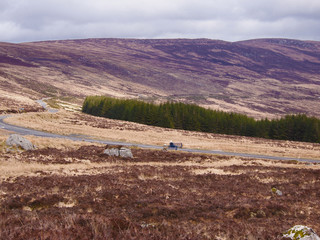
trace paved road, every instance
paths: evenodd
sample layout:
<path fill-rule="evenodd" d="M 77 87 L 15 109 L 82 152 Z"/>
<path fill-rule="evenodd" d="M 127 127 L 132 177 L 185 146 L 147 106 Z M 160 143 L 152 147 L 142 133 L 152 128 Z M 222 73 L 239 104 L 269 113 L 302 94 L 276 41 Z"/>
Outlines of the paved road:
<path fill-rule="evenodd" d="M 47 103 L 44 102 L 44 100 L 47 100 L 51 98 L 44 98 L 40 100 L 36 100 L 37 103 L 39 104 L 45 109 L 49 112 L 54 113 L 58 112 L 58 111 L 57 109 L 53 109 L 49 107 L 48 107 Z"/>
<path fill-rule="evenodd" d="M 8 124 L 3 121 L 6 118 L 11 116 L 9 115 L 5 116 L 0 116 L 0 128 L 17 133 L 23 135 L 30 135 L 43 137 L 54 138 L 58 138 L 71 140 L 76 141 L 82 141 L 94 143 L 99 143 L 111 145 L 122 145 L 130 147 L 132 146 L 141 148 L 158 149 L 162 149 L 162 146 L 151 145 L 137 144 L 130 143 L 124 142 L 119 142 L 93 139 L 88 136 L 70 135 L 62 135 L 45 132 L 35 130 L 31 129 Z M 261 155 L 241 153 L 230 152 L 226 152 L 218 150 L 210 150 L 190 149 L 186 149 L 184 148 L 179 150 L 185 152 L 198 153 L 215 154 L 233 156 L 246 157 L 259 159 L 280 160 L 294 160 L 302 162 L 316 163 L 320 163 L 320 159 L 318 160 L 307 159 L 299 158 L 277 157 L 273 156 Z"/>

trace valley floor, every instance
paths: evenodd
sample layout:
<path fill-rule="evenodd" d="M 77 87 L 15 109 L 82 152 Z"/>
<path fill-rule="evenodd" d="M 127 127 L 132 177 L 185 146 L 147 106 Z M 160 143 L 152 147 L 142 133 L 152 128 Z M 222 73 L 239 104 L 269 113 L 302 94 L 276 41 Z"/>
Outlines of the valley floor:
<path fill-rule="evenodd" d="M 39 147 L 36 151 L 16 152 L 6 152 L 5 140 L 11 132 L 0 129 L 0 239 L 248 239 L 275 239 L 292 226 L 300 224 L 307 225 L 319 233 L 320 225 L 318 218 L 320 211 L 318 202 L 320 190 L 320 163 L 302 163 L 295 161 L 277 161 L 206 154 L 195 154 L 172 151 L 132 149 L 134 159 L 124 159 L 103 155 L 104 146 L 98 144 L 92 145 L 86 142 L 25 136 Z M 159 128 L 126 122 L 94 117 L 77 112 L 69 112 L 62 110 L 57 113 L 28 113 L 15 115 L 5 120 L 10 123 L 45 131 L 68 135 L 90 136 L 94 138 L 141 143 L 161 146 L 171 140 L 183 142 L 186 147 L 282 156 L 319 159 L 320 144 L 280 141 L 202 133 Z M 282 195 L 277 195 L 276 190 L 282 191 Z"/>
<path fill-rule="evenodd" d="M 114 120 L 92 116 L 77 112 L 72 112 L 61 110 L 57 113 L 47 113 L 49 112 L 17 114 L 4 120 L 8 123 L 38 130 L 65 135 L 89 137 L 97 139 L 133 143 L 155 145 L 162 146 L 169 143 L 171 139 L 174 142 L 182 142 L 185 148 L 211 150 L 220 150 L 226 152 L 233 152 L 296 158 L 315 159 L 320 161 L 320 144 L 289 141 L 283 141 L 244 137 L 238 136 L 224 135 L 169 129 L 161 128 L 123 121 Z"/>

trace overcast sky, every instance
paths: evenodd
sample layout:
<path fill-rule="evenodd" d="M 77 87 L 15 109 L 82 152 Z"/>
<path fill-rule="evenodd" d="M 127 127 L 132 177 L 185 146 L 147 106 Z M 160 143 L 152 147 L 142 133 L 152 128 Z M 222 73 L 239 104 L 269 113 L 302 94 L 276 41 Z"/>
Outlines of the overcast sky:
<path fill-rule="evenodd" d="M 205 38 L 234 41 L 258 38 L 291 38 L 305 40 L 320 40 L 320 0 L 156 0 L 29 0 L 0 0 L 0 41 L 13 42 L 20 42 L 61 39 L 88 38 Z"/>

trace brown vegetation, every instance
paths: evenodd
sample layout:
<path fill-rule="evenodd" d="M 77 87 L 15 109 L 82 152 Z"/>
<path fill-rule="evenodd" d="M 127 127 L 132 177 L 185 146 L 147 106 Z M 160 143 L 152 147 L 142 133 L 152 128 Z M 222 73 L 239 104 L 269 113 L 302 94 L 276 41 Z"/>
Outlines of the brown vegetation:
<path fill-rule="evenodd" d="M 1 154 L 0 161 L 1 166 L 17 164 L 17 168 L 5 176 L 5 168 L 1 168 L 0 193 L 0 239 L 155 239 L 275 239 L 284 231 L 296 224 L 305 224 L 320 232 L 318 217 L 320 213 L 318 201 L 320 196 L 319 165 L 309 165 L 293 162 L 278 162 L 220 156 L 132 149 L 135 158 L 129 160 L 102 155 L 103 146 L 84 146 L 77 149 L 64 149 L 46 148 L 30 152 Z M 282 196 L 275 195 L 271 188 L 277 188 L 283 192 Z M 23 166 L 27 173 L 21 175 L 19 169 Z M 33 168 L 37 164 L 43 168 Z M 216 173 L 213 169 L 221 171 Z"/>

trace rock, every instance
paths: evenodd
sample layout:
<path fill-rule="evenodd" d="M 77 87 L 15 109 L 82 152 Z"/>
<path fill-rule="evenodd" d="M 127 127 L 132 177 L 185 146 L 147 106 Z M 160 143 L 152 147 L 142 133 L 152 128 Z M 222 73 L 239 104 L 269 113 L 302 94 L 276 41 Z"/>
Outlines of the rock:
<path fill-rule="evenodd" d="M 306 226 L 300 225 L 296 225 L 288 230 L 287 232 L 283 234 L 283 238 L 281 239 L 307 240 L 320 240 L 320 237 L 310 228 Z"/>
<path fill-rule="evenodd" d="M 133 155 L 130 149 L 129 148 L 121 147 L 114 147 L 112 148 L 108 148 L 104 150 L 104 154 L 106 154 L 110 156 L 119 156 L 125 158 L 133 158 Z"/>
<path fill-rule="evenodd" d="M 31 142 L 20 135 L 16 134 L 13 134 L 9 136 L 10 137 L 6 140 L 6 144 L 9 146 L 14 147 L 20 148 L 19 147 L 25 150 L 34 150 L 36 148 Z"/>
<path fill-rule="evenodd" d="M 271 189 L 272 193 L 273 193 L 279 196 L 282 196 L 283 195 L 282 191 L 279 190 L 274 187 Z"/>
<path fill-rule="evenodd" d="M 109 149 L 105 149 L 104 154 L 106 154 L 110 156 L 119 156 L 119 149 L 115 148 L 107 148 Z"/>
<path fill-rule="evenodd" d="M 133 155 L 131 149 L 123 147 L 121 147 L 119 151 L 119 155 L 122 157 L 127 158 L 133 158 Z"/>

